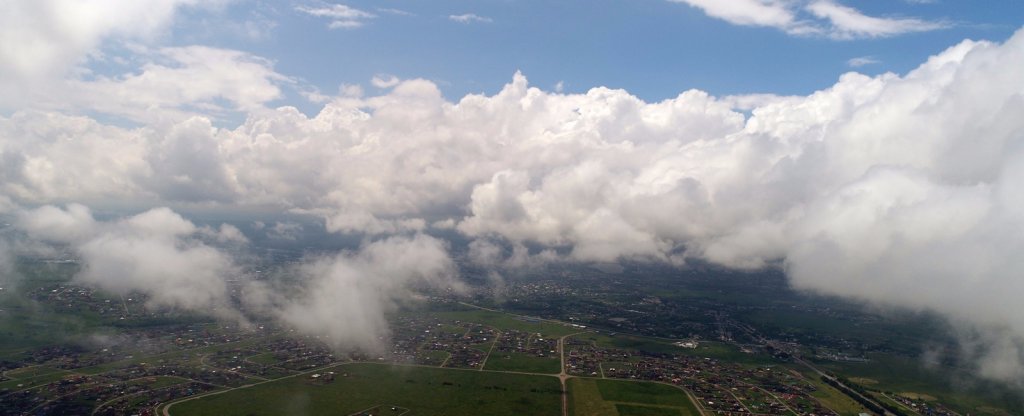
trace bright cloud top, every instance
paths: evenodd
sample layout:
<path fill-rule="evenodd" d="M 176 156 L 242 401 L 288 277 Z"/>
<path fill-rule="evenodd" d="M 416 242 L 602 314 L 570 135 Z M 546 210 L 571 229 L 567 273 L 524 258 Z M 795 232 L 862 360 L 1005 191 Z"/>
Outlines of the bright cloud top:
<path fill-rule="evenodd" d="M 149 295 L 149 307 L 172 307 L 214 314 L 223 318 L 236 319 L 240 317 L 229 305 L 227 279 L 239 276 L 230 256 L 208 244 L 203 240 L 244 242 L 244 238 L 238 230 L 230 226 L 223 226 L 218 230 L 198 227 L 166 208 L 154 209 L 116 222 L 106 223 L 95 220 L 88 208 L 73 203 L 65 209 L 47 206 L 21 213 L 16 225 L 33 238 L 46 242 L 68 245 L 83 261 L 83 270 L 75 277 L 78 281 L 123 295 L 139 292 Z"/>
<path fill-rule="evenodd" d="M 169 25 L 178 9 L 202 5 L 215 7 L 226 1 L 204 2 L 193 0 L 163 0 L 144 2 L 128 0 L 98 0 L 84 1 L 68 0 L 46 1 L 6 1 L 0 7 L 0 77 L 16 76 L 21 77 L 62 70 L 96 49 L 107 38 L 143 39 L 157 35 Z"/>

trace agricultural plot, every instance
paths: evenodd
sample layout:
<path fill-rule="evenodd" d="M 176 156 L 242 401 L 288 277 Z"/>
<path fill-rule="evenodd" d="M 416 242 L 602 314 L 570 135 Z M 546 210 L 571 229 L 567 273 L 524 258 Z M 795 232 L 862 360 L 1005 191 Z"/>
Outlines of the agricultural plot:
<path fill-rule="evenodd" d="M 170 415 L 268 415 L 291 414 L 322 415 L 354 414 L 383 404 L 410 409 L 410 414 L 458 416 L 463 415 L 549 415 L 556 416 L 561 414 L 561 391 L 557 378 L 514 374 L 361 363 L 340 365 L 327 370 L 335 372 L 333 381 L 315 381 L 309 373 L 181 402 L 170 407 Z"/>
<path fill-rule="evenodd" d="M 614 380 L 603 380 L 584 378 L 575 378 L 568 381 L 568 389 L 570 396 L 570 415 L 579 416 L 699 416 L 700 413 L 684 391 L 675 387 L 657 383 Z"/>

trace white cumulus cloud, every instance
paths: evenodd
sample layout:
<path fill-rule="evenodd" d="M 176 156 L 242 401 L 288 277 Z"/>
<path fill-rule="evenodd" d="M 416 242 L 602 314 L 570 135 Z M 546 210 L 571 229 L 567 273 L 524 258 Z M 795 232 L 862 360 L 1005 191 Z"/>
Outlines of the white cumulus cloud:
<path fill-rule="evenodd" d="M 412 298 L 411 286 L 418 284 L 441 289 L 461 290 L 461 284 L 455 279 L 456 270 L 443 241 L 421 234 L 409 237 L 393 237 L 366 244 L 358 250 L 307 261 L 295 271 L 305 282 L 300 295 L 279 302 L 274 309 L 279 319 L 307 334 L 317 336 L 337 349 L 357 349 L 376 352 L 381 351 L 388 334 L 385 314 Z"/>
<path fill-rule="evenodd" d="M 103 44 L 110 41 L 148 43 L 168 29 L 180 9 L 187 8 L 216 8 L 231 1 L 165 0 L 146 1 L 120 0 L 12 0 L 0 3 L 0 108 L 5 103 L 18 102 L 13 98 L 33 94 L 37 88 L 45 88 L 91 57 L 100 56 Z"/>
<path fill-rule="evenodd" d="M 77 282 L 124 295 L 139 291 L 149 296 L 149 307 L 169 307 L 214 314 L 224 318 L 237 319 L 239 315 L 229 304 L 227 280 L 238 275 L 231 258 L 218 249 L 203 242 L 200 236 L 202 230 L 169 209 L 159 208 L 113 222 L 99 222 L 94 219 L 89 208 L 73 204 L 64 209 L 48 206 L 20 213 L 17 225 L 31 238 L 69 245 L 82 262 L 82 270 L 74 277 Z M 237 238 L 236 229 L 222 228 L 226 238 Z"/>

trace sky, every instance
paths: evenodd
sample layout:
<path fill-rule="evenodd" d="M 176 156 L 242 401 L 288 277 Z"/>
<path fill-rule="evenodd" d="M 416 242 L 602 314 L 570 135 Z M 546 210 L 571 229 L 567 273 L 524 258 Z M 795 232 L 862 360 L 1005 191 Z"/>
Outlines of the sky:
<path fill-rule="evenodd" d="M 0 281 L 17 282 L 13 258 L 71 253 L 84 265 L 77 282 L 113 291 L 148 293 L 152 306 L 202 311 L 227 319 L 246 319 L 228 298 L 228 280 L 244 282 L 247 306 L 311 334 L 329 334 L 337 347 L 374 348 L 387 332 L 383 313 L 408 299 L 410 284 L 460 288 L 448 234 L 468 242 L 467 259 L 502 272 L 558 262 L 650 261 L 685 267 L 694 260 L 747 270 L 781 266 L 796 289 L 844 297 L 872 306 L 933 312 L 946 317 L 962 336 L 961 352 L 980 376 L 1024 385 L 1024 275 L 1024 200 L 1018 192 L 1024 181 L 1024 10 L 1015 1 L 689 0 L 584 1 L 381 1 L 17 0 L 0 3 L 0 216 Z M 306 259 L 291 270 L 301 287 L 284 288 L 246 273 L 247 232 L 287 239 L 303 226 L 283 219 L 286 215 L 307 217 L 326 232 L 363 241 L 359 247 Z M 250 221 L 244 232 L 234 225 L 196 220 L 202 215 Z"/>
<path fill-rule="evenodd" d="M 349 2 L 244 0 L 204 2 L 181 0 L 160 0 L 154 10 L 132 10 L 147 15 L 135 22 L 112 1 L 76 2 L 83 6 L 97 14 L 62 15 L 46 7 L 60 8 L 63 2 L 9 3 L 9 32 L 34 21 L 34 33 L 6 35 L 5 56 L 9 64 L 27 59 L 35 61 L 12 65 L 22 76 L 41 72 L 78 72 L 78 77 L 123 76 L 140 70 L 140 47 L 177 47 L 199 45 L 242 51 L 270 62 L 277 72 L 289 78 L 270 105 L 294 105 L 309 113 L 319 110 L 302 93 L 336 94 L 345 86 L 360 86 L 373 93 L 373 77 L 424 78 L 438 84 L 446 98 L 455 100 L 469 93 L 495 93 L 520 70 L 540 89 L 582 93 L 596 86 L 620 88 L 648 101 L 662 100 L 694 87 L 718 96 L 761 93 L 802 96 L 832 84 L 843 72 L 856 71 L 870 75 L 907 72 L 928 57 L 963 39 L 1006 39 L 1024 20 L 1024 13 L 1014 0 L 976 2 L 903 0 L 834 2 L 796 0 L 719 2 L 695 0 L 495 1 L 355 1 Z M 47 33 L 45 26 L 62 27 L 61 19 L 73 20 L 95 18 L 95 25 L 69 26 Z M 39 35 L 49 47 L 22 41 L 29 35 Z M 124 21 L 99 17 L 99 13 L 120 13 Z M 21 104 L 16 102 L 3 108 L 9 111 Z"/>

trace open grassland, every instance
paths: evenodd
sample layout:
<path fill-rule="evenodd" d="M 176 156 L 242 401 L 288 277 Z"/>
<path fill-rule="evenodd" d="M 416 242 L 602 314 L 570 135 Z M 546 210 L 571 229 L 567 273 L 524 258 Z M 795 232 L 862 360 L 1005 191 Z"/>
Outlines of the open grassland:
<path fill-rule="evenodd" d="M 340 365 L 327 370 L 335 372 L 336 378 L 333 382 L 312 381 L 308 375 L 287 378 L 174 404 L 170 409 L 171 415 L 275 415 L 292 414 L 315 415 L 346 415 L 378 406 L 397 406 L 410 409 L 409 415 L 429 416 L 494 415 L 549 415 L 556 416 L 561 414 L 561 390 L 557 378 L 552 377 L 473 371 L 362 363 Z"/>
<path fill-rule="evenodd" d="M 5 376 L 16 379 L 23 379 L 32 378 L 54 373 L 66 373 L 66 370 L 43 365 L 39 365 L 35 366 L 30 366 L 12 370 L 6 371 Z"/>
<path fill-rule="evenodd" d="M 675 408 L 660 407 L 642 406 L 627 404 L 616 404 L 616 409 L 620 416 L 679 416 L 680 414 L 679 410 Z"/>
<path fill-rule="evenodd" d="M 606 401 L 660 405 L 680 407 L 692 406 L 692 403 L 683 391 L 675 387 L 657 383 L 602 379 L 596 381 L 602 398 Z"/>
<path fill-rule="evenodd" d="M 14 390 L 26 389 L 35 386 L 39 386 L 63 379 L 68 376 L 73 374 L 71 371 L 58 369 L 51 369 L 47 367 L 28 367 L 33 371 L 21 371 L 22 369 L 11 371 L 6 374 L 12 379 L 0 382 L 0 389 L 16 389 Z"/>
<path fill-rule="evenodd" d="M 567 389 L 569 393 L 569 414 L 573 416 L 614 416 L 618 415 L 616 408 L 614 403 L 604 401 L 601 395 L 595 379 L 588 379 L 574 378 L 567 381 Z"/>
<path fill-rule="evenodd" d="M 570 395 L 570 414 L 576 416 L 700 416 L 699 412 L 684 391 L 672 386 L 649 382 L 580 378 L 574 378 L 567 382 Z"/>

